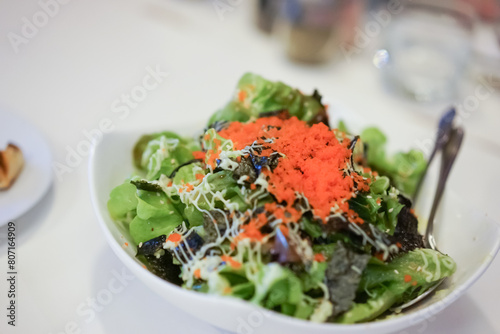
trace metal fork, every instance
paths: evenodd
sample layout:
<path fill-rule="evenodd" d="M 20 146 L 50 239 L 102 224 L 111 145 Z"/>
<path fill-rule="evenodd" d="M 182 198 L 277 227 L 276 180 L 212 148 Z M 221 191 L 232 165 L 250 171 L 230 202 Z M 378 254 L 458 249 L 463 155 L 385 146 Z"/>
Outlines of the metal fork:
<path fill-rule="evenodd" d="M 440 252 L 437 248 L 433 232 L 434 228 L 434 221 L 436 213 L 442 197 L 449 174 L 453 165 L 462 143 L 464 135 L 464 130 L 460 127 L 456 128 L 452 128 L 449 133 L 449 137 L 446 143 L 444 143 L 442 150 L 442 156 L 441 165 L 437 188 L 435 194 L 424 237 L 424 246 L 431 249 Z M 424 299 L 437 289 L 442 284 L 446 278 L 444 278 L 438 281 L 422 294 L 408 302 L 397 307 L 396 310 L 401 310 L 409 307 Z"/>

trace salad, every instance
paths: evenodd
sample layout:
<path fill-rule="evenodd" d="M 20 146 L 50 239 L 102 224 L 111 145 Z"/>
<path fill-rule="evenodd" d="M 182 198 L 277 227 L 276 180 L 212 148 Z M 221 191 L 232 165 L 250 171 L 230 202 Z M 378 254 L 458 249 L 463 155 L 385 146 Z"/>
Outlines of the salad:
<path fill-rule="evenodd" d="M 272 82 L 250 72 L 242 77 L 230 102 L 212 115 L 205 130 L 197 138 L 188 138 L 169 131 L 143 135 L 132 150 L 136 173 L 112 190 L 107 206 L 114 221 L 125 226 L 137 247 L 137 256 L 150 271 L 174 284 L 203 293 L 236 297 L 286 315 L 318 322 L 353 323 L 370 321 L 387 313 L 389 309 L 416 297 L 437 281 L 454 273 L 457 265 L 450 257 L 424 247 L 410 199 L 426 166 L 422 153 L 414 150 L 390 156 L 385 153 L 385 137 L 377 128 L 367 128 L 358 137 L 351 134 L 342 122 L 335 129 L 329 126 L 327 111 L 318 92 L 307 95 L 281 82 Z"/>

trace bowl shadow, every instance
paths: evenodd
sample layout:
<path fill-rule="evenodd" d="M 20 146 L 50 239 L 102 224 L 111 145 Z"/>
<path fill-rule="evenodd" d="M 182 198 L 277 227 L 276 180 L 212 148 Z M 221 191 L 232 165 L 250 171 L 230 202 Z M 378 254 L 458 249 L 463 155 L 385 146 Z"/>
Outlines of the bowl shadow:
<path fill-rule="evenodd" d="M 103 247 L 95 263 L 94 269 L 91 295 L 96 299 L 98 304 L 102 296 L 111 294 L 111 301 L 105 305 L 100 305 L 103 309 L 95 313 L 95 324 L 87 323 L 83 318 L 82 325 L 83 332 L 86 332 L 85 328 L 87 325 L 90 333 L 96 324 L 105 333 L 119 333 L 123 334 L 150 333 L 193 333 L 218 334 L 219 332 L 208 324 L 191 316 L 157 295 L 138 279 L 133 274 L 116 256 L 108 247 Z M 117 280 L 117 276 L 121 276 L 125 284 Z"/>

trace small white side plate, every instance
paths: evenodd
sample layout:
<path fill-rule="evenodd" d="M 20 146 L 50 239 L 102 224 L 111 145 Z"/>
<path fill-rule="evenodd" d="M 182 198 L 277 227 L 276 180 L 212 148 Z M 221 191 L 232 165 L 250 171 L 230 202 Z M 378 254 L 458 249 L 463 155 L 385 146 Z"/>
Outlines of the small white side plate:
<path fill-rule="evenodd" d="M 0 226 L 17 218 L 34 206 L 44 195 L 47 191 L 52 183 L 51 161 L 51 155 L 49 147 L 42 135 L 34 126 L 17 116 L 13 114 L 0 110 L 0 150 L 5 149 L 8 143 L 12 143 L 18 146 L 22 151 L 25 161 L 24 167 L 17 179 L 9 189 L 0 191 Z"/>

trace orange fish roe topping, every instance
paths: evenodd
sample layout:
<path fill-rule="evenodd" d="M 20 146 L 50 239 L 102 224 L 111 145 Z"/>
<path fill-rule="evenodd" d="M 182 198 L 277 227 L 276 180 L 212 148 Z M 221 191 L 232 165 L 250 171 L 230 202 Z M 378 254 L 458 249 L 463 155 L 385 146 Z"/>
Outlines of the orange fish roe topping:
<path fill-rule="evenodd" d="M 261 214 L 257 214 L 257 218 L 259 223 L 260 228 L 261 227 L 265 225 L 266 222 L 267 224 L 267 218 L 265 213 L 259 213 Z"/>
<path fill-rule="evenodd" d="M 191 154 L 193 154 L 194 159 L 199 159 L 204 160 L 205 158 L 206 153 L 201 151 L 195 151 Z"/>
<path fill-rule="evenodd" d="M 272 214 L 276 219 L 280 219 L 285 223 L 293 222 L 297 222 L 300 218 L 302 214 L 301 212 L 297 210 L 290 206 L 286 207 L 286 208 L 273 202 L 274 203 L 266 203 L 264 207 L 266 211 Z"/>
<path fill-rule="evenodd" d="M 267 223 L 265 222 L 261 223 L 260 224 L 258 220 L 252 220 L 247 224 L 241 226 L 242 231 L 239 236 L 243 238 L 249 238 L 256 241 L 260 241 L 264 238 L 260 230 L 261 227 Z"/>
<path fill-rule="evenodd" d="M 246 91 L 242 90 L 240 90 L 238 94 L 238 100 L 241 102 L 243 102 L 245 99 L 247 95 Z"/>
<path fill-rule="evenodd" d="M 237 269 L 241 268 L 242 264 L 239 262 L 235 260 L 231 257 L 227 255 L 222 255 L 221 258 L 221 260 L 225 262 L 235 269 Z"/>
<path fill-rule="evenodd" d="M 199 268 L 195 270 L 193 274 L 195 278 L 200 279 L 201 277 L 201 271 Z"/>
<path fill-rule="evenodd" d="M 355 182 L 357 183 L 358 189 L 358 190 L 368 192 L 370 189 L 369 183 L 364 181 L 366 180 L 360 175 L 356 173 L 352 173 L 352 177 Z"/>
<path fill-rule="evenodd" d="M 288 227 L 284 225 L 281 225 L 279 226 L 280 230 L 285 237 L 288 237 L 289 235 L 289 231 Z"/>
<path fill-rule="evenodd" d="M 216 166 L 216 161 L 218 157 L 218 153 L 217 155 L 215 151 L 211 149 L 209 150 L 208 150 L 206 154 L 208 155 L 208 159 L 206 159 L 206 161 L 207 165 L 211 166 L 211 167 L 213 170 Z"/>
<path fill-rule="evenodd" d="M 167 239 L 167 241 L 172 241 L 170 242 L 179 243 L 177 242 L 181 241 L 182 237 L 180 234 L 176 233 L 172 233 Z"/>
<path fill-rule="evenodd" d="M 382 252 L 378 252 L 373 255 L 379 260 L 382 261 L 384 261 L 384 254 Z"/>
<path fill-rule="evenodd" d="M 195 177 L 197 180 L 201 180 L 206 176 L 202 174 L 197 173 L 199 174 L 195 174 Z"/>
<path fill-rule="evenodd" d="M 326 260 L 324 255 L 320 253 L 316 253 L 314 256 L 314 260 L 318 262 L 324 262 Z"/>
<path fill-rule="evenodd" d="M 408 282 L 412 281 L 412 276 L 410 275 L 405 275 L 404 278 L 404 282 L 408 283 Z"/>
<path fill-rule="evenodd" d="M 295 117 L 288 119 L 282 119 L 275 117 L 260 118 L 253 122 L 247 123 L 233 122 L 225 129 L 219 132 L 220 136 L 233 141 L 235 148 L 240 150 L 256 141 L 266 147 L 262 152 L 262 156 L 267 156 L 274 152 L 278 152 L 284 155 L 272 173 L 268 168 L 262 171 L 268 178 L 268 191 L 275 196 L 279 202 L 287 202 L 287 211 L 291 209 L 296 198 L 296 193 L 303 194 L 308 200 L 313 209 L 315 215 L 324 220 L 330 213 L 331 208 L 336 206 L 355 220 L 362 222 L 353 211 L 349 209 L 347 201 L 351 198 L 356 190 L 368 190 L 370 181 L 354 172 L 347 176 L 345 171 L 351 156 L 351 152 L 347 147 L 348 140 L 341 143 L 335 138 L 335 133 L 322 123 L 311 126 Z M 264 139 L 273 139 L 272 143 L 264 142 Z"/>
<path fill-rule="evenodd" d="M 247 224 L 241 225 L 240 229 L 240 233 L 234 238 L 230 248 L 234 249 L 238 242 L 244 239 L 249 239 L 252 241 L 261 241 L 265 237 L 259 229 L 268 223 L 268 219 L 264 213 L 260 213 L 262 214 L 258 214 L 256 218 L 252 218 Z"/>
<path fill-rule="evenodd" d="M 186 191 L 189 192 L 193 190 L 194 188 L 194 186 L 193 185 L 188 183 L 185 187 L 186 187 Z"/>

